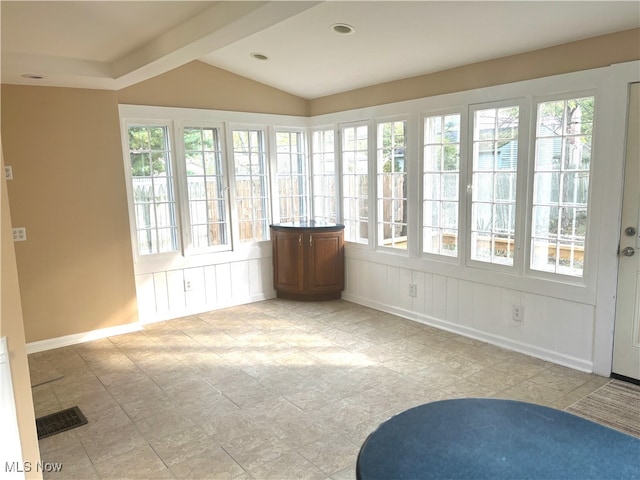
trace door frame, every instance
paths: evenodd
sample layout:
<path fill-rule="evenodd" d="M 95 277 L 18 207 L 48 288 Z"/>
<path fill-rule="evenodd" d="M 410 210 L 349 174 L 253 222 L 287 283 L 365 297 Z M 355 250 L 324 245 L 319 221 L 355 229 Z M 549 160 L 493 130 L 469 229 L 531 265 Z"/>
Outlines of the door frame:
<path fill-rule="evenodd" d="M 619 258 L 617 252 L 621 228 L 622 192 L 627 131 L 627 115 L 629 104 L 629 84 L 640 81 L 640 60 L 609 66 L 609 73 L 600 91 L 599 102 L 596 106 L 599 134 L 612 139 L 606 144 L 610 147 L 606 150 L 595 145 L 595 158 L 606 160 L 606 169 L 603 164 L 594 178 L 592 190 L 598 198 L 593 203 L 598 212 L 600 231 L 595 234 L 600 237 L 597 248 L 598 262 L 598 272 L 594 327 L 593 373 L 607 377 L 612 374 L 613 348 Z M 613 236 L 609 232 L 616 232 Z"/>
<path fill-rule="evenodd" d="M 628 381 L 633 383 L 640 384 L 640 376 L 637 371 L 633 377 L 624 375 L 625 371 L 629 366 L 628 360 L 621 361 L 631 354 L 631 366 L 634 366 L 636 354 L 627 352 L 629 345 L 617 345 L 620 341 L 621 337 L 616 334 L 618 327 L 617 322 L 621 321 L 620 331 L 624 333 L 628 332 L 630 325 L 626 324 L 627 320 L 625 319 L 623 324 L 618 308 L 627 308 L 626 301 L 622 304 L 619 303 L 617 297 L 616 310 L 616 316 L 614 326 L 614 339 L 611 377 Z M 628 88 L 629 94 L 627 117 L 627 136 L 625 140 L 625 163 L 624 167 L 625 177 L 630 173 L 637 176 L 637 169 L 640 169 L 640 164 L 628 163 L 631 158 L 633 162 L 640 162 L 640 159 L 634 158 L 639 146 L 640 138 L 634 139 L 634 152 L 630 152 L 630 146 L 628 133 L 632 131 L 631 126 L 631 122 L 632 112 L 635 118 L 636 126 L 638 121 L 637 117 L 640 113 L 640 105 L 637 103 L 640 92 L 640 82 L 634 82 L 629 84 Z M 633 187 L 633 181 L 629 182 L 627 178 L 623 178 L 623 202 L 621 206 L 621 221 L 625 220 L 623 217 L 625 205 L 625 201 L 633 203 L 635 191 Z M 629 238 L 624 235 L 623 229 L 630 225 L 640 229 L 638 222 L 637 212 L 632 215 L 633 223 L 629 223 L 629 212 L 627 212 L 627 220 L 621 225 L 619 233 L 619 243 L 618 252 L 625 245 L 629 245 Z M 617 291 L 620 292 L 620 271 L 624 264 L 629 262 L 619 252 L 618 257 L 618 278 Z M 635 86 L 636 92 L 636 98 L 634 102 L 633 108 L 639 110 L 634 112 L 632 108 L 631 88 Z M 632 271 L 637 275 L 637 261 L 634 257 L 632 261 L 634 266 Z M 633 246 L 638 254 L 637 233 L 633 242 Z M 616 361 L 616 352 L 618 352 L 618 372 L 613 371 Z M 637 307 L 640 300 L 636 298 L 632 308 L 633 312 Z M 628 292 L 629 285 L 625 284 L 625 293 L 628 297 L 629 291 Z M 627 186 L 631 186 L 631 192 L 626 192 Z M 629 278 L 625 276 L 623 281 L 628 282 Z M 632 158 L 629 157 L 629 153 L 632 153 Z M 632 168 L 631 173 L 629 169 L 630 165 Z M 625 197 L 630 193 L 630 197 L 626 198 Z M 632 337 L 636 335 L 632 331 Z M 628 269 L 629 265 L 623 268 Z M 625 206 L 629 209 L 629 204 Z"/>

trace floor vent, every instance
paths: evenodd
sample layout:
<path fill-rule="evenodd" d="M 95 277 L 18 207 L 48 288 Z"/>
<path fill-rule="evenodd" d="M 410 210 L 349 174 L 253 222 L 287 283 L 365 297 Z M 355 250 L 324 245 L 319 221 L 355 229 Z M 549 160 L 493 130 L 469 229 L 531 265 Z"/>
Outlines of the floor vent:
<path fill-rule="evenodd" d="M 38 439 L 42 439 L 89 423 L 86 418 L 77 406 L 71 408 L 37 418 L 36 423 Z"/>

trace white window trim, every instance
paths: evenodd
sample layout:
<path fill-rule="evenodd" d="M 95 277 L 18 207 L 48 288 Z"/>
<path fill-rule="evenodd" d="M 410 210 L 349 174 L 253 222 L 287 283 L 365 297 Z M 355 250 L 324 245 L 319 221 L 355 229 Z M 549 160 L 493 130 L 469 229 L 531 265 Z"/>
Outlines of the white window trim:
<path fill-rule="evenodd" d="M 341 204 L 340 211 L 341 211 L 340 222 L 346 226 L 344 215 L 344 201 L 343 168 L 344 164 L 343 157 L 343 130 L 346 128 L 356 128 L 360 126 L 367 126 L 367 154 L 368 168 L 367 172 L 368 194 L 367 242 L 354 242 L 350 241 L 345 238 L 345 244 L 361 249 L 365 249 L 371 251 L 375 250 L 376 223 L 371 221 L 372 215 L 375 220 L 376 216 L 376 203 L 377 203 L 375 191 L 375 176 L 375 160 L 375 145 L 374 140 L 375 134 L 373 131 L 375 125 L 373 120 L 338 123 L 338 144 L 339 146 L 337 154 L 339 159 L 339 189 L 341 193 L 339 200 Z M 371 202 L 372 197 L 374 201 L 372 206 Z"/>
<path fill-rule="evenodd" d="M 423 112 L 449 111 L 460 105 L 466 110 L 468 106 L 506 98 L 525 98 L 534 110 L 533 98 L 546 98 L 556 94 L 589 90 L 595 92 L 597 106 L 594 121 L 597 126 L 593 139 L 592 151 L 595 159 L 614 158 L 614 166 L 604 166 L 602 161 L 595 160 L 591 170 L 589 201 L 588 254 L 583 285 L 568 282 L 566 276 L 553 273 L 551 278 L 541 278 L 538 272 L 525 271 L 528 260 L 530 213 L 519 214 L 520 222 L 524 217 L 524 243 L 519 253 L 522 257 L 521 271 L 507 272 L 487 269 L 484 261 L 480 268 L 468 265 L 465 259 L 457 263 L 450 263 L 416 251 L 406 257 L 373 250 L 371 246 L 349 243 L 347 247 L 348 256 L 384 264 L 392 268 L 396 267 L 442 275 L 461 281 L 476 282 L 593 305 L 598 302 L 596 322 L 601 330 L 613 307 L 610 300 L 615 294 L 615 268 L 617 263 L 610 233 L 619 227 L 614 212 L 621 200 L 617 179 L 623 175 L 621 159 L 625 155 L 621 146 L 624 139 L 622 131 L 627 92 L 625 88 L 629 82 L 640 80 L 638 73 L 639 60 L 617 65 L 441 95 L 314 116 L 309 118 L 280 115 L 254 114 L 235 112 L 123 105 L 119 106 L 121 119 L 165 120 L 180 118 L 173 115 L 177 111 L 186 118 L 246 124 L 260 123 L 260 127 L 287 124 L 312 129 L 335 124 L 337 132 L 338 188 L 342 188 L 341 126 L 355 123 L 372 125 L 373 119 L 396 115 L 400 112 L 409 112 L 410 119 L 416 117 L 416 125 L 422 124 L 420 116 Z M 228 254 L 221 252 L 213 256 L 199 256 L 202 263 L 205 257 L 213 264 L 222 259 L 232 259 L 240 253 L 235 251 Z M 419 133 L 413 136 L 407 148 L 418 149 L 414 157 L 419 159 L 421 127 L 417 127 Z M 461 205 L 460 232 L 462 242 L 468 219 L 464 217 L 469 207 Z M 413 219 L 413 233 L 417 241 L 420 229 L 420 215 Z M 531 185 L 524 190 L 527 211 L 530 206 Z M 522 122 L 525 118 L 520 111 L 520 143 L 523 139 Z M 466 181 L 461 178 L 461 193 L 465 193 Z M 413 195 L 410 189 L 410 199 L 422 199 L 421 195 Z M 467 251 L 465 238 L 459 249 Z M 527 138 L 527 150 L 535 147 Z M 414 193 L 420 190 L 419 183 L 414 183 Z M 337 207 L 342 211 L 342 195 Z M 460 195 L 460 203 L 465 202 L 465 195 Z M 532 122 L 531 111 L 526 120 Z M 531 167 L 527 158 L 527 173 Z M 518 155 L 523 152 L 522 143 Z M 461 151 L 466 148 L 462 141 Z M 607 284 L 598 288 L 605 280 Z M 519 174 L 519 183 L 523 176 Z"/>
<path fill-rule="evenodd" d="M 302 134 L 303 147 L 302 151 L 306 161 L 306 168 L 305 177 L 307 190 L 306 194 L 307 198 L 307 217 L 311 219 L 312 211 L 311 201 L 312 202 L 310 183 L 311 183 L 310 150 L 309 129 L 303 127 L 291 126 L 275 125 L 269 127 L 268 132 L 269 139 L 267 150 L 270 175 L 271 198 L 273 223 L 280 223 L 280 214 L 279 209 L 280 195 L 278 181 L 277 142 L 277 132 L 293 133 L 293 132 Z"/>
<path fill-rule="evenodd" d="M 182 238 L 182 243 L 185 256 L 228 251 L 234 251 L 234 238 L 232 234 L 231 227 L 229 183 L 228 154 L 226 146 L 226 133 L 224 123 L 216 122 L 178 120 L 174 123 L 175 127 L 176 141 L 175 147 L 177 164 L 175 177 L 180 185 L 178 192 L 180 200 L 177 207 L 180 211 L 183 221 L 179 233 Z M 188 193 L 184 188 L 187 184 L 186 166 L 181 160 L 185 158 L 185 152 L 183 135 L 185 127 L 206 128 L 217 128 L 220 133 L 220 146 L 223 158 L 221 162 L 223 170 L 223 186 L 225 194 L 226 233 L 229 238 L 228 243 L 220 246 L 214 246 L 199 248 L 193 246 L 190 210 Z"/>
<path fill-rule="evenodd" d="M 308 144 L 308 155 L 309 161 L 310 183 L 309 187 L 310 195 L 310 210 L 312 218 L 316 218 L 317 214 L 315 211 L 315 199 L 317 195 L 315 191 L 314 178 L 316 174 L 314 170 L 313 153 L 313 137 L 314 133 L 321 132 L 332 131 L 334 136 L 334 178 L 336 193 L 335 205 L 336 217 L 336 222 L 339 222 L 342 217 L 342 205 L 340 201 L 342 197 L 341 183 L 340 142 L 339 130 L 336 124 L 313 127 L 309 129 Z"/>
<path fill-rule="evenodd" d="M 123 161 L 126 183 L 127 200 L 129 215 L 129 223 L 134 263 L 153 263 L 161 264 L 172 263 L 183 257 L 184 244 L 182 234 L 182 214 L 179 202 L 179 196 L 176 167 L 176 144 L 174 136 L 175 125 L 173 120 L 158 118 L 153 119 L 145 118 L 126 118 L 121 121 L 121 132 L 123 155 Z M 147 254 L 140 254 L 137 233 L 137 228 L 131 169 L 131 160 L 129 148 L 128 129 L 132 126 L 159 126 L 167 128 L 167 138 L 171 155 L 171 162 L 173 185 L 177 234 L 177 246 L 176 251 Z"/>
<path fill-rule="evenodd" d="M 270 249 L 270 240 L 251 242 L 239 242 L 235 198 L 235 174 L 231 149 L 231 133 L 233 128 L 263 130 L 266 153 L 268 213 L 268 224 L 272 223 L 274 206 L 270 191 L 272 175 L 269 155 L 271 151 L 269 129 L 276 125 L 286 125 L 308 132 L 308 118 L 295 116 L 183 108 L 120 104 L 118 108 L 120 118 L 124 176 L 127 199 L 135 274 L 141 274 L 207 265 L 214 265 L 264 256 Z M 183 217 L 184 207 L 176 200 L 176 209 L 179 251 L 145 255 L 138 254 L 131 180 L 131 170 L 128 146 L 128 132 L 127 125 L 158 125 L 167 126 L 171 151 L 174 161 L 177 157 L 176 145 L 177 124 L 195 124 L 197 123 L 223 125 L 224 166 L 227 170 L 227 180 L 229 199 L 232 250 L 199 252 L 185 250 Z M 185 190 L 178 179 L 179 171 L 174 172 L 174 192 Z"/>
<path fill-rule="evenodd" d="M 413 145 L 411 132 L 413 125 L 411 116 L 404 114 L 387 117 L 375 118 L 369 139 L 370 149 L 373 149 L 373 155 L 369 157 L 370 170 L 374 172 L 369 181 L 369 188 L 374 190 L 374 196 L 369 197 L 374 199 L 373 207 L 370 201 L 370 211 L 374 212 L 373 222 L 370 214 L 369 223 L 373 225 L 375 235 L 372 239 L 373 243 L 372 247 L 378 251 L 405 257 L 410 257 L 410 246 L 413 245 L 411 233 L 413 229 L 410 222 L 413 216 L 413 212 L 418 205 L 412 207 L 410 204 L 410 179 L 414 169 L 412 165 L 413 161 L 413 149 L 410 149 L 410 145 Z M 407 203 L 407 248 L 403 249 L 385 246 L 380 244 L 380 227 L 378 203 L 380 199 L 378 191 L 378 127 L 382 124 L 397 122 L 406 122 L 405 135 L 405 157 L 407 185 L 406 199 Z"/>
<path fill-rule="evenodd" d="M 592 225 L 594 221 L 594 204 L 593 199 L 595 191 L 593 185 L 595 178 L 594 171 L 599 160 L 596 151 L 596 145 L 599 134 L 598 122 L 600 106 L 598 89 L 583 89 L 548 95 L 531 97 L 530 126 L 530 138 L 528 155 L 530 160 L 526 174 L 529 181 L 527 187 L 526 237 L 528 241 L 524 246 L 524 272 L 525 276 L 553 282 L 559 282 L 586 288 L 591 276 L 590 272 L 593 268 L 591 258 L 595 256 L 592 252 L 594 245 L 594 234 Z M 560 273 L 547 272 L 531 268 L 531 243 L 534 178 L 537 116 L 537 107 L 539 103 L 553 101 L 587 97 L 594 97 L 594 115 L 592 141 L 592 157 L 589 172 L 589 187 L 587 207 L 587 227 L 585 239 L 583 275 L 578 277 Z"/>
<path fill-rule="evenodd" d="M 526 216 L 522 213 L 528 210 L 526 193 L 528 177 L 524 174 L 528 171 L 529 149 L 521 146 L 527 147 L 529 143 L 530 98 L 522 97 L 509 99 L 470 104 L 468 112 L 467 149 L 467 159 L 465 181 L 465 201 L 466 222 L 464 225 L 466 242 L 465 249 L 465 265 L 471 268 L 499 272 L 512 275 L 523 276 L 524 247 L 527 239 L 525 234 Z M 519 110 L 518 127 L 518 151 L 515 208 L 514 249 L 513 265 L 505 265 L 471 259 L 471 228 L 473 203 L 472 199 L 473 191 L 473 132 L 474 112 L 489 108 L 498 108 L 518 106 Z"/>
<path fill-rule="evenodd" d="M 467 168 L 469 153 L 467 138 L 469 130 L 468 109 L 462 106 L 454 106 L 456 107 L 424 111 L 420 113 L 420 135 L 419 140 L 420 151 L 418 168 L 419 176 L 419 195 L 418 238 L 418 255 L 423 258 L 429 260 L 457 266 L 461 266 L 465 257 L 467 241 L 467 192 Z M 458 214 L 458 251 L 457 256 L 450 256 L 423 251 L 423 223 L 424 187 L 423 183 L 424 173 L 424 147 L 425 143 L 424 132 L 424 122 L 427 118 L 435 116 L 447 116 L 450 115 L 460 115 L 460 139 L 459 146 L 460 150 L 459 171 Z"/>
<path fill-rule="evenodd" d="M 268 224 L 274 223 L 274 202 L 271 176 L 272 168 L 270 156 L 270 137 L 268 129 L 268 125 L 251 123 L 227 123 L 226 142 L 228 146 L 228 152 L 226 156 L 229 170 L 229 188 L 232 226 L 232 235 L 236 249 L 242 249 L 255 244 L 264 244 L 270 241 L 270 234 L 267 230 L 267 235 L 265 240 L 246 242 L 240 242 L 240 236 L 239 221 L 237 200 L 236 177 L 234 159 L 233 136 L 233 131 L 254 130 L 258 130 L 263 132 L 263 136 L 265 152 L 265 165 L 267 178 L 265 185 L 268 202 L 267 209 L 268 216 L 267 221 Z"/>

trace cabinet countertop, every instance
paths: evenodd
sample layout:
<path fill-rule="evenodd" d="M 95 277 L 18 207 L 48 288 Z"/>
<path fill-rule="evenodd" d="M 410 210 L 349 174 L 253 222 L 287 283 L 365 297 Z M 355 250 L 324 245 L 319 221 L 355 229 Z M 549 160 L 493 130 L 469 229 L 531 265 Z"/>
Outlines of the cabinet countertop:
<path fill-rule="evenodd" d="M 301 221 L 273 224 L 270 227 L 276 230 L 294 230 L 301 229 L 299 230 L 329 231 L 344 230 L 344 225 L 335 223 L 331 223 L 317 220 L 308 220 L 306 221 Z"/>

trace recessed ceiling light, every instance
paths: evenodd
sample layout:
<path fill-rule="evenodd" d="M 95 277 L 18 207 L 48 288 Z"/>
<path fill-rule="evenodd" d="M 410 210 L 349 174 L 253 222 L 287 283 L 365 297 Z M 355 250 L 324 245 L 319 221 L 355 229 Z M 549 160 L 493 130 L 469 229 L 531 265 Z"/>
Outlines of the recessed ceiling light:
<path fill-rule="evenodd" d="M 268 56 L 261 53 L 258 53 L 254 52 L 249 55 L 255 59 L 263 61 L 268 60 L 269 58 Z"/>
<path fill-rule="evenodd" d="M 353 26 L 346 24 L 342 23 L 332 24 L 331 28 L 333 31 L 339 34 L 346 35 L 354 33 L 355 29 Z"/>
<path fill-rule="evenodd" d="M 44 77 L 43 75 L 35 74 L 22 74 L 24 75 L 20 75 L 24 78 L 38 80 L 43 79 Z"/>

